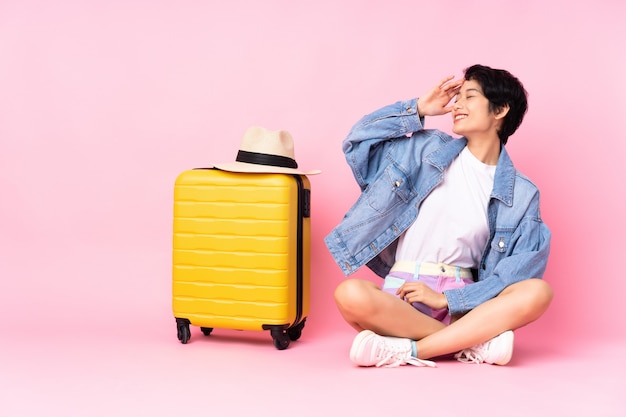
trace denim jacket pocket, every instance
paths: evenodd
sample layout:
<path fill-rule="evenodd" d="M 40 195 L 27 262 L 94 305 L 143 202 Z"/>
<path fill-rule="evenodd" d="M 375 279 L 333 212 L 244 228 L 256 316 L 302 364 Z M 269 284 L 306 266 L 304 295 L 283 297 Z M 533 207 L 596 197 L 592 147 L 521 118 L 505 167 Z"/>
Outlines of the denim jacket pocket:
<path fill-rule="evenodd" d="M 399 204 L 408 203 L 414 195 L 406 174 L 395 165 L 389 165 L 384 171 L 382 175 L 377 178 L 373 183 L 369 185 L 366 193 L 369 206 L 380 214 L 384 214 Z"/>

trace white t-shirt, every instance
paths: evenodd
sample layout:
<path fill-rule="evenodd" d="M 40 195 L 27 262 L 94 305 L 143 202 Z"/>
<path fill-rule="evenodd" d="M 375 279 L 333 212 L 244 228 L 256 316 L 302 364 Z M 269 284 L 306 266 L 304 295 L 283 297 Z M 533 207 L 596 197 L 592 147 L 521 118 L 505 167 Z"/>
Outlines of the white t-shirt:
<path fill-rule="evenodd" d="M 493 186 L 496 166 L 483 164 L 465 147 L 444 173 L 444 181 L 431 192 L 421 204 L 417 219 L 400 238 L 396 255 L 396 261 L 439 262 L 467 268 L 477 267 L 489 235 L 487 216 L 487 207 Z"/>

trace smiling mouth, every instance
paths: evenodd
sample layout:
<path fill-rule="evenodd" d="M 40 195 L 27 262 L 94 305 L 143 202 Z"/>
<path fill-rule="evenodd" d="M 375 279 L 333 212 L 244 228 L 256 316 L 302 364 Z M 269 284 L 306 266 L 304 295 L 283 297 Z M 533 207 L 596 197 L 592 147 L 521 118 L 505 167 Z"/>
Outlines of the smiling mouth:
<path fill-rule="evenodd" d="M 463 119 L 464 119 L 468 116 L 465 114 L 457 114 L 454 118 L 455 121 Z"/>

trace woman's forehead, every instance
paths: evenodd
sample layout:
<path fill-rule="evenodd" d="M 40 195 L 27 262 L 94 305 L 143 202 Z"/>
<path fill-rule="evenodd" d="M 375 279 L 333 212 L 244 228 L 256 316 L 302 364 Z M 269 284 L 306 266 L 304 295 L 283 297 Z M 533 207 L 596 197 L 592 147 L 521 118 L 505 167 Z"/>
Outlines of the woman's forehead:
<path fill-rule="evenodd" d="M 469 91 L 475 91 L 481 94 L 483 94 L 483 92 L 482 88 L 478 82 L 470 79 L 471 80 L 465 80 L 460 89 L 459 88 L 459 93 L 466 93 Z"/>

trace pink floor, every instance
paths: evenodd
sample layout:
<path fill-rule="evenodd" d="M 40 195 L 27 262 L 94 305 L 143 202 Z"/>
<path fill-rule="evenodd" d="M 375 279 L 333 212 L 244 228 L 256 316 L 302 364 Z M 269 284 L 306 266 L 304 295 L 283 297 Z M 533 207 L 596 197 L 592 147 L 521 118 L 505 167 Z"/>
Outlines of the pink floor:
<path fill-rule="evenodd" d="M 625 346 L 603 343 L 587 346 L 548 347 L 540 341 L 530 341 L 519 334 L 514 360 L 506 367 L 467 365 L 452 361 L 439 361 L 436 369 L 406 367 L 395 369 L 375 369 L 355 368 L 346 357 L 352 335 L 349 331 L 325 333 L 314 326 L 285 351 L 276 351 L 265 335 L 217 331 L 206 339 L 197 330 L 187 346 L 175 340 L 171 319 L 156 314 L 151 321 L 131 320 L 127 322 L 92 326 L 80 322 L 51 324 L 17 323 L 4 336 L 0 392 L 2 416 L 42 416 L 221 415 L 228 416 L 293 414 L 306 416 L 331 415 L 375 415 L 412 410 L 446 416 L 527 416 L 531 415 L 578 416 L 623 416 L 626 409 L 624 390 L 626 367 L 623 360 Z"/>
<path fill-rule="evenodd" d="M 346 357 L 351 336 L 349 332 L 325 334 L 312 330 L 285 351 L 278 351 L 260 334 L 249 335 L 219 332 L 205 339 L 198 331 L 186 347 L 177 342 L 165 317 L 155 317 L 152 323 L 131 322 L 121 329 L 114 324 L 84 330 L 79 324 L 58 328 L 29 325 L 27 331 L 17 332 L 3 349 L 2 373 L 0 380 L 2 416 L 116 416 L 149 415 L 221 416 L 324 415 L 387 415 L 392 412 L 410 412 L 444 416 L 545 416 L 623 416 L 626 409 L 624 389 L 626 367 L 622 358 L 625 347 L 601 344 L 575 351 L 574 347 L 548 348 L 541 343 L 522 339 L 517 345 L 515 359 L 506 367 L 467 365 L 452 361 L 440 361 L 436 369 L 406 367 L 394 369 L 369 369 L 353 367 Z"/>
<path fill-rule="evenodd" d="M 195 327 L 188 345 L 179 344 L 169 306 L 169 258 L 153 253 L 132 257 L 124 250 L 68 249 L 66 259 L 38 257 L 37 262 L 25 263 L 26 254 L 9 253 L 11 261 L 3 265 L 0 273 L 15 277 L 3 290 L 0 369 L 0 416 L 88 416 L 183 415 L 187 416 L 358 415 L 376 416 L 396 412 L 449 416 L 545 416 L 623 416 L 626 411 L 626 364 L 623 359 L 626 343 L 606 340 L 574 341 L 533 331 L 533 326 L 517 331 L 515 357 L 507 367 L 468 365 L 451 360 L 438 362 L 437 369 L 406 367 L 394 369 L 355 368 L 347 358 L 353 332 L 343 324 L 322 294 L 316 293 L 311 316 L 300 340 L 293 342 L 286 351 L 275 350 L 268 333 L 244 332 L 217 329 L 207 338 Z M 81 286 L 85 274 L 90 274 L 89 284 Z M 147 289 L 144 284 L 153 278 L 154 285 Z"/>

